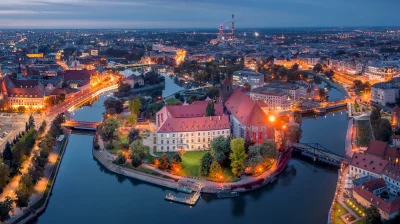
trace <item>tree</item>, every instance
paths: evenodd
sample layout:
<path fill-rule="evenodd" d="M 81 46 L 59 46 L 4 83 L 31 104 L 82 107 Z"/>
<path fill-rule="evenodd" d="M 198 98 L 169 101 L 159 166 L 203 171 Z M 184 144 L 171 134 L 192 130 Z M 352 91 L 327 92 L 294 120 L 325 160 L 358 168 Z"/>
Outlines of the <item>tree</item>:
<path fill-rule="evenodd" d="M 13 201 L 9 196 L 6 196 L 4 201 L 0 202 L 0 221 L 3 222 L 4 222 L 10 218 L 10 214 L 9 214 L 13 209 L 13 205 L 12 207 Z"/>
<path fill-rule="evenodd" d="M 29 203 L 30 196 L 31 195 L 27 193 L 20 190 L 18 190 L 14 193 L 16 193 L 16 198 L 15 202 L 17 207 L 20 208 L 27 207 Z"/>
<path fill-rule="evenodd" d="M 262 166 L 264 161 L 263 157 L 262 157 L 261 153 L 263 146 L 261 145 L 253 145 L 249 147 L 248 152 L 248 156 L 246 164 L 246 166 L 250 167 L 252 170 L 253 171 L 257 169 L 257 167 Z"/>
<path fill-rule="evenodd" d="M 106 114 L 112 115 L 114 114 L 118 114 L 122 112 L 123 110 L 123 105 L 122 101 L 117 99 L 113 97 L 112 97 L 105 99 L 104 103 L 103 103 L 106 110 Z"/>
<path fill-rule="evenodd" d="M 3 151 L 3 155 L 2 153 L 3 160 L 5 160 L 9 161 L 9 165 L 11 168 L 11 164 L 13 159 L 13 153 L 11 149 L 11 145 L 7 140 L 6 146 L 5 144 L 5 149 Z"/>
<path fill-rule="evenodd" d="M 218 98 L 220 93 L 218 88 L 214 86 L 213 86 L 209 88 L 208 88 L 206 92 L 206 96 L 212 99 L 215 99 L 217 96 Z"/>
<path fill-rule="evenodd" d="M 5 165 L 4 164 L 0 164 L 0 189 L 5 187 L 10 179 L 10 172 L 9 168 Z"/>
<path fill-rule="evenodd" d="M 19 106 L 18 108 L 18 112 L 21 113 L 25 113 L 26 109 L 24 106 Z"/>
<path fill-rule="evenodd" d="M 161 156 L 159 163 L 159 164 L 158 168 L 162 170 L 167 170 L 169 167 L 169 159 L 167 154 L 165 153 L 164 152 Z"/>
<path fill-rule="evenodd" d="M 121 82 L 118 87 L 118 92 L 121 93 L 125 93 L 129 92 L 132 87 L 130 87 L 132 86 L 126 83 L 123 83 Z"/>
<path fill-rule="evenodd" d="M 380 119 L 381 119 L 381 115 L 380 110 L 379 108 L 374 108 L 371 112 L 370 119 L 376 121 Z"/>
<path fill-rule="evenodd" d="M 292 65 L 291 70 L 293 71 L 297 71 L 299 69 L 299 65 L 296 63 Z"/>
<path fill-rule="evenodd" d="M 381 121 L 379 127 L 379 140 L 386 142 L 389 141 L 390 138 L 392 134 L 392 130 L 391 125 L 389 120 L 385 119 L 381 119 Z"/>
<path fill-rule="evenodd" d="M 323 66 L 322 65 L 318 63 L 319 64 L 317 64 L 313 67 L 313 71 L 318 73 L 322 73 L 323 71 Z"/>
<path fill-rule="evenodd" d="M 130 126 L 134 126 L 137 122 L 137 115 L 133 113 L 131 114 L 129 114 L 126 118 L 127 124 L 132 125 Z"/>
<path fill-rule="evenodd" d="M 222 177 L 223 171 L 222 172 L 222 167 L 220 165 L 217 161 L 213 160 L 210 167 L 209 176 L 213 178 L 218 178 Z"/>
<path fill-rule="evenodd" d="M 135 167 L 137 167 L 141 165 L 142 164 L 142 160 L 140 158 L 138 154 L 135 154 L 131 155 L 131 164 Z"/>
<path fill-rule="evenodd" d="M 365 220 L 365 224 L 380 224 L 382 223 L 381 218 L 381 216 L 378 210 L 375 206 L 372 206 L 365 209 L 366 218 Z"/>
<path fill-rule="evenodd" d="M 59 95 L 59 98 L 60 102 L 64 102 L 66 98 L 66 95 L 62 93 Z"/>
<path fill-rule="evenodd" d="M 142 105 L 139 97 L 134 98 L 136 99 L 130 100 L 129 99 L 129 103 L 128 108 L 130 112 L 136 114 L 138 116 L 139 116 L 141 107 L 142 107 Z"/>
<path fill-rule="evenodd" d="M 226 138 L 222 137 L 224 136 L 220 136 L 218 137 L 213 139 L 211 143 L 211 154 L 216 161 L 220 164 L 221 164 L 227 159 L 227 155 L 229 152 L 229 144 Z"/>
<path fill-rule="evenodd" d="M 35 128 L 35 122 L 34 118 L 32 114 L 30 114 L 28 124 L 29 129 Z"/>
<path fill-rule="evenodd" d="M 30 194 L 34 193 L 34 188 L 35 186 L 30 175 L 26 174 L 23 174 L 19 182 L 18 190 L 25 194 L 32 195 Z"/>
<path fill-rule="evenodd" d="M 182 160 L 180 155 L 179 154 L 175 154 L 172 159 L 171 165 L 171 169 L 174 173 L 178 173 L 182 170 L 182 166 L 181 164 Z"/>
<path fill-rule="evenodd" d="M 120 165 L 124 165 L 126 162 L 126 158 L 124 154 L 123 154 L 121 150 L 120 149 L 117 153 L 117 156 L 115 160 L 114 159 L 114 163 Z"/>
<path fill-rule="evenodd" d="M 119 122 L 115 117 L 111 117 L 103 122 L 100 126 L 99 124 L 99 133 L 103 140 L 112 142 L 112 141 L 116 136 L 117 129 L 120 127 L 120 123 Z"/>
<path fill-rule="evenodd" d="M 210 104 L 209 102 L 206 108 L 206 116 L 215 116 L 215 113 L 214 102 L 211 101 Z"/>
<path fill-rule="evenodd" d="M 261 156 L 265 159 L 273 159 L 277 157 L 278 151 L 277 146 L 274 140 L 268 140 L 263 143 L 261 148 L 260 149 Z"/>
<path fill-rule="evenodd" d="M 200 174 L 203 176 L 208 176 L 209 174 L 211 165 L 213 160 L 212 157 L 211 153 L 207 152 L 206 155 L 205 153 L 201 159 L 200 170 Z"/>
<path fill-rule="evenodd" d="M 245 141 L 241 138 L 237 138 L 232 140 L 230 144 L 231 148 L 231 152 L 229 157 L 231 161 L 231 163 L 232 173 L 236 175 L 236 176 L 240 176 L 243 172 L 247 156 L 245 152 L 245 146 L 244 148 Z"/>
<path fill-rule="evenodd" d="M 300 138 L 301 138 L 302 132 L 301 128 L 297 125 L 289 125 L 288 129 L 287 129 L 285 137 L 289 140 L 294 143 L 299 142 Z"/>
<path fill-rule="evenodd" d="M 44 133 L 47 126 L 47 125 L 46 121 L 43 121 L 38 131 L 39 134 L 43 134 Z"/>
<path fill-rule="evenodd" d="M 146 157 L 147 153 L 146 146 L 144 146 L 142 140 L 138 139 L 140 140 L 134 140 L 130 146 L 130 154 L 132 158 L 132 156 L 136 156 L 141 160 L 142 160 Z"/>
<path fill-rule="evenodd" d="M 134 141 L 142 138 L 140 136 L 140 131 L 138 129 L 132 128 L 129 132 L 127 138 L 128 136 L 128 144 L 130 144 Z"/>

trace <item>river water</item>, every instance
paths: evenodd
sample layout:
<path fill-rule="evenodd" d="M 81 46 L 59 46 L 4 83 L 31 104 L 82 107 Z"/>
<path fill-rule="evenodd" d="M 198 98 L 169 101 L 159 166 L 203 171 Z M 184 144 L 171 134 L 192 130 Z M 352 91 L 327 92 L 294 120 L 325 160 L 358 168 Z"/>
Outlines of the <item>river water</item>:
<path fill-rule="evenodd" d="M 214 195 L 203 195 L 194 208 L 165 201 L 164 197 L 170 190 L 155 186 L 108 172 L 95 160 L 91 153 L 93 136 L 72 134 L 69 141 L 55 184 L 47 209 L 35 222 L 40 224 L 61 223 L 169 223 L 281 223 L 294 223 L 321 224 L 326 223 L 329 209 L 332 201 L 337 179 L 337 170 L 333 168 L 322 167 L 305 160 L 297 158 L 292 159 L 288 166 L 274 183 L 256 191 L 244 194 L 237 198 L 218 200 Z M 344 154 L 344 141 L 347 125 L 347 115 L 342 111 L 334 114 L 329 114 L 324 117 L 305 118 L 302 125 L 303 133 L 301 141 L 308 143 L 317 142 L 335 152 Z M 104 110 L 102 106 L 104 99 L 108 96 L 104 95 L 90 107 L 86 106 L 74 113 L 74 119 L 81 120 L 100 121 Z"/>

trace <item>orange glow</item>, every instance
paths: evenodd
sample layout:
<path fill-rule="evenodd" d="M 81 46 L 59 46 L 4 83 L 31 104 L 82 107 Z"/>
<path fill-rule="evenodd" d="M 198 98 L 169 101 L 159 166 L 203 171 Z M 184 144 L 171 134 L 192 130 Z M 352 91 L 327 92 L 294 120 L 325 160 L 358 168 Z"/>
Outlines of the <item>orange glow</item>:
<path fill-rule="evenodd" d="M 221 175 L 220 174 L 219 179 L 222 179 L 224 177 Z"/>
<path fill-rule="evenodd" d="M 269 121 L 271 122 L 275 122 L 276 119 L 275 116 L 271 116 L 273 115 L 269 116 Z"/>
<path fill-rule="evenodd" d="M 262 171 L 262 168 L 260 166 L 259 171 Z"/>
<path fill-rule="evenodd" d="M 286 125 L 283 125 L 283 129 L 286 129 Z"/>

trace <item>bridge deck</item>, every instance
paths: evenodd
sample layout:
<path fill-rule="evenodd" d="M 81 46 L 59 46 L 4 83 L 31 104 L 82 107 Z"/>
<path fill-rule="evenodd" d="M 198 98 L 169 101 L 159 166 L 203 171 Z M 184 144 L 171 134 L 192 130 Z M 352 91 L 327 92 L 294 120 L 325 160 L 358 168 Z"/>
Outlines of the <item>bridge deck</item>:
<path fill-rule="evenodd" d="M 296 144 L 292 144 L 292 147 L 309 154 L 312 155 L 314 155 L 327 161 L 331 161 L 333 162 L 340 163 L 340 161 L 347 161 L 347 158 L 330 151 L 323 148 L 318 148 L 308 145 L 310 144 L 294 143 Z"/>
<path fill-rule="evenodd" d="M 100 126 L 101 122 L 89 122 L 83 121 L 67 120 L 66 122 L 62 124 L 62 126 L 67 127 L 81 128 L 96 129 L 99 124 Z"/>

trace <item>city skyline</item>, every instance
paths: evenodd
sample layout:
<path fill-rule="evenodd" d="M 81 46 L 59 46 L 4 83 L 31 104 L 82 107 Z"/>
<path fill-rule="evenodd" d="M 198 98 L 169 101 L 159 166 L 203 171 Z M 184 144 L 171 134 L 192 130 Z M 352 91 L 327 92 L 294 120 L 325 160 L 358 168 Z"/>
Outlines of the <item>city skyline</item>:
<path fill-rule="evenodd" d="M 111 2 L 103 0 L 45 0 L 41 1 L 29 0 L 5 0 L 0 2 L 0 28 L 34 29 L 47 28 L 130 28 L 134 29 L 153 28 L 214 28 L 229 20 L 231 13 L 235 14 L 237 28 L 266 28 L 289 27 L 344 27 L 367 26 L 397 26 L 400 22 L 400 18 L 396 16 L 396 10 L 400 4 L 394 0 L 376 1 L 371 0 L 367 1 L 356 0 L 349 2 L 342 0 L 327 2 L 323 2 L 312 0 L 286 0 L 282 1 L 272 0 L 265 1 L 257 0 L 240 1 L 236 0 L 231 1 L 223 0 L 216 2 L 209 0 L 200 1 L 182 0 L 163 1 L 159 0 L 146 1 L 142 0 L 119 0 Z M 228 23 L 225 28 L 229 27 Z"/>

